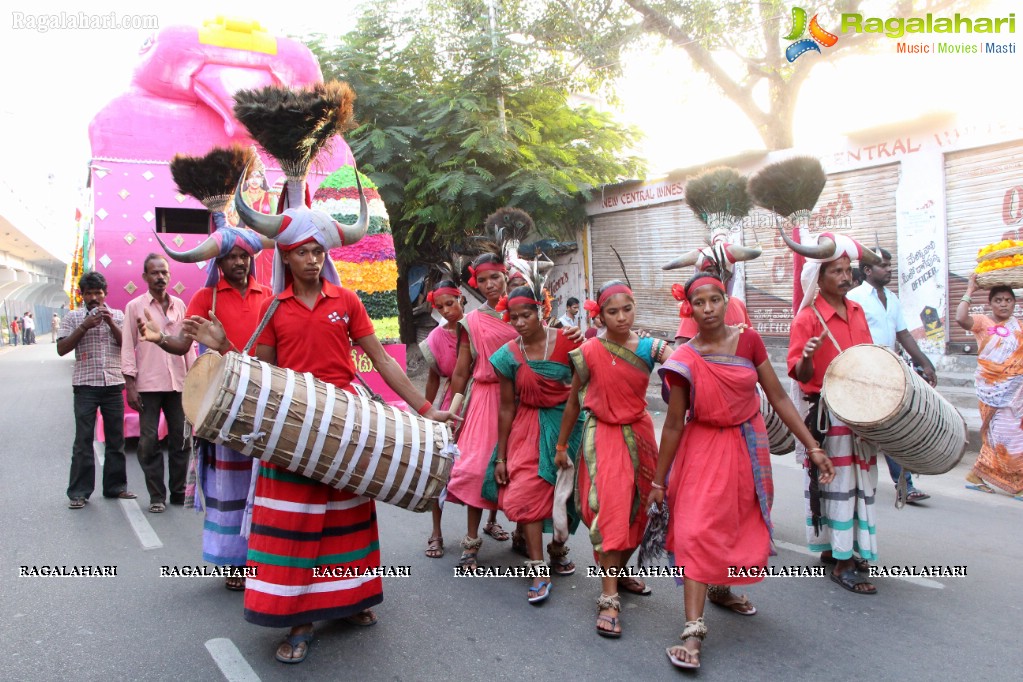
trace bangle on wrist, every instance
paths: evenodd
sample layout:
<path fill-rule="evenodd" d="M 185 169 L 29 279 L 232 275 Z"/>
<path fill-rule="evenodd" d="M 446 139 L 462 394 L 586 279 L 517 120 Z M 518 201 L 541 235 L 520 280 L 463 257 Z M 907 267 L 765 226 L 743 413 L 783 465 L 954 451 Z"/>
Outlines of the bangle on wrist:
<path fill-rule="evenodd" d="M 422 416 L 429 412 L 433 407 L 431 401 L 426 401 L 418 410 L 418 414 Z"/>
<path fill-rule="evenodd" d="M 556 452 L 567 452 L 568 447 L 567 445 L 557 444 L 555 448 Z"/>
<path fill-rule="evenodd" d="M 503 458 L 497 458 L 496 460 L 495 458 L 495 463 L 505 463 L 507 459 Z"/>
<path fill-rule="evenodd" d="M 663 491 L 667 491 L 665 486 L 652 481 L 651 484 L 652 488 Z"/>

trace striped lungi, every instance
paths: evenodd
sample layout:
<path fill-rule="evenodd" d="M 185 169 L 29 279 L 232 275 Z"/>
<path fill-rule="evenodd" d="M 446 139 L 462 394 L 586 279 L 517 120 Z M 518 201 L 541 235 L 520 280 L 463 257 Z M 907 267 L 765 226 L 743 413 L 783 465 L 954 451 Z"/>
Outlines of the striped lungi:
<path fill-rule="evenodd" d="M 374 504 L 372 500 L 335 489 L 268 463 L 261 463 L 256 485 L 247 565 L 256 569 L 256 576 L 247 578 L 244 602 L 245 619 L 255 624 L 273 627 L 287 627 L 353 615 L 382 602 L 382 582 L 379 576 L 367 577 L 361 574 L 380 566 L 379 543 Z M 359 576 L 353 577 L 314 576 L 314 569 L 322 572 Z"/>
<path fill-rule="evenodd" d="M 205 517 L 203 529 L 203 559 L 216 565 L 227 566 L 245 566 L 247 557 L 247 540 L 241 533 L 242 519 L 253 472 L 253 459 L 226 447 L 203 440 L 198 440 L 199 456 L 199 480 L 203 493 L 202 499 L 205 507 Z"/>
<path fill-rule="evenodd" d="M 831 551 L 834 558 L 840 560 L 851 558 L 854 554 L 863 559 L 877 560 L 875 495 L 878 477 L 876 448 L 868 442 L 857 439 L 851 430 L 831 413 L 831 425 L 826 435 L 824 448 L 835 469 L 835 479 L 829 484 L 820 486 L 821 496 L 822 529 L 819 535 L 814 530 L 810 508 L 809 475 L 805 468 L 803 476 L 808 548 L 814 552 Z M 797 441 L 796 454 L 801 463 L 805 457 L 805 448 Z"/>

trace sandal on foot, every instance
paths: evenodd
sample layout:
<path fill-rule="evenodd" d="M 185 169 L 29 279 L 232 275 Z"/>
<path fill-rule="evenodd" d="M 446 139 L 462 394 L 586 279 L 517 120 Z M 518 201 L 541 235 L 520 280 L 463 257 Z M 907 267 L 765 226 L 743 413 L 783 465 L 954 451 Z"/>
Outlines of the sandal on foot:
<path fill-rule="evenodd" d="M 931 497 L 929 494 L 916 490 L 914 490 L 909 492 L 906 499 L 907 503 L 912 504 L 916 504 L 922 501 L 929 499 Z"/>
<path fill-rule="evenodd" d="M 849 569 L 839 574 L 831 573 L 831 580 L 845 589 L 856 594 L 867 595 L 875 595 L 877 592 L 876 588 L 868 581 L 860 578 L 854 569 Z M 868 585 L 870 589 L 856 589 L 861 585 Z"/>
<path fill-rule="evenodd" d="M 612 595 L 601 594 L 597 601 L 598 612 L 596 628 L 598 635 L 608 638 L 620 638 L 622 634 L 621 620 L 620 615 L 621 605 L 618 593 Z M 610 616 L 600 613 L 600 611 L 612 609 L 617 611 L 619 615 L 614 616 Z M 602 622 L 609 624 L 610 629 L 599 627 Z"/>
<path fill-rule="evenodd" d="M 983 482 L 979 483 L 967 483 L 964 488 L 968 489 L 991 494 L 995 493 L 995 490 L 990 486 L 986 483 Z"/>
<path fill-rule="evenodd" d="M 155 514 L 158 513 L 163 513 L 166 509 L 166 504 L 158 502 L 157 503 L 153 503 L 149 506 L 148 511 Z"/>
<path fill-rule="evenodd" d="M 855 559 L 854 561 L 855 571 L 862 573 L 869 573 L 870 569 L 870 565 L 868 561 L 864 559 Z M 822 554 L 820 558 L 820 563 L 827 565 L 834 565 L 839 562 L 832 556 L 826 556 Z"/>
<path fill-rule="evenodd" d="M 576 564 L 567 558 L 569 552 L 569 548 L 563 544 L 559 548 L 554 542 L 547 544 L 547 549 L 550 559 L 550 570 L 560 576 L 570 576 L 576 572 Z"/>
<path fill-rule="evenodd" d="M 84 498 L 74 498 L 69 501 L 68 508 L 76 510 L 84 508 L 88 501 Z"/>
<path fill-rule="evenodd" d="M 313 632 L 288 635 L 282 643 L 278 645 L 275 655 L 277 661 L 287 664 L 297 664 L 304 661 L 308 653 L 313 637 Z M 291 656 L 283 656 L 280 651 L 281 647 L 286 644 L 291 647 Z M 296 657 L 294 653 L 298 650 L 298 646 L 302 646 L 301 655 Z"/>
<path fill-rule="evenodd" d="M 458 566 L 462 568 L 474 569 L 477 568 L 477 557 L 479 549 L 482 544 L 482 538 L 470 538 L 466 535 L 460 543 L 463 550 L 458 562 Z"/>
<path fill-rule="evenodd" d="M 353 615 L 342 618 L 343 621 L 351 625 L 366 627 L 374 625 L 378 622 L 378 619 L 374 612 L 370 609 L 366 609 Z"/>
<path fill-rule="evenodd" d="M 231 577 L 227 577 L 225 581 L 225 589 L 232 591 L 245 591 L 245 576 L 233 576 Z"/>
<path fill-rule="evenodd" d="M 491 537 L 496 541 L 501 542 L 509 540 L 509 534 L 502 526 L 495 521 L 486 524 L 483 529 L 483 532 L 487 535 Z"/>
<path fill-rule="evenodd" d="M 701 667 L 699 659 L 700 657 L 701 649 L 687 649 L 684 644 L 691 639 L 697 639 L 701 644 L 707 633 L 707 629 L 703 617 L 700 617 L 694 621 L 687 621 L 683 631 L 680 636 L 683 644 L 667 648 L 666 652 L 672 664 L 678 668 L 689 669 L 697 669 Z M 697 659 L 693 662 L 687 661 L 671 652 L 681 650 Z"/>
<path fill-rule="evenodd" d="M 651 588 L 643 582 L 635 578 L 627 577 L 629 578 L 618 578 L 618 584 L 619 588 L 632 594 L 643 596 L 648 596 L 653 593 Z"/>
<path fill-rule="evenodd" d="M 528 599 L 529 603 L 534 604 L 538 604 L 547 600 L 550 596 L 552 585 L 549 581 L 544 581 L 538 586 L 530 586 L 528 589 L 529 594 Z"/>
<path fill-rule="evenodd" d="M 428 538 L 428 546 L 424 554 L 429 558 L 441 558 L 444 554 L 444 550 L 443 537 L 439 535 Z"/>
<path fill-rule="evenodd" d="M 741 595 L 735 595 L 728 586 L 709 585 L 708 590 L 708 599 L 711 603 L 743 616 L 754 616 L 758 611 L 745 594 Z"/>

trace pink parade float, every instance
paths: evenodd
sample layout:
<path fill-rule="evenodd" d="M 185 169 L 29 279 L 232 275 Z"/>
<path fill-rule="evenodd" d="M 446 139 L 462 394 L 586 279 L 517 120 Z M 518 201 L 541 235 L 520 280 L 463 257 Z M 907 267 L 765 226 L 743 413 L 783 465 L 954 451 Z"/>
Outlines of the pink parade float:
<path fill-rule="evenodd" d="M 109 102 L 93 119 L 88 128 L 92 153 L 89 182 L 95 261 L 91 264 L 106 277 L 109 285 L 108 305 L 123 310 L 126 303 L 145 289 L 141 268 L 147 253 L 163 253 L 153 233 L 158 232 L 172 248 L 186 250 L 195 247 L 208 236 L 208 212 L 197 200 L 178 193 L 168 169 L 174 154 L 203 155 L 215 146 L 254 144 L 232 113 L 234 92 L 277 84 L 296 88 L 323 81 L 319 65 L 309 49 L 297 41 L 270 35 L 257 22 L 219 18 L 204 22 L 203 27 L 173 26 L 160 30 L 143 44 L 129 89 Z M 262 174 L 251 179 L 245 192 L 247 203 L 263 213 L 274 213 L 283 172 L 264 154 Z M 307 181 L 314 188 L 331 172 L 355 164 L 348 145 L 339 138 L 314 161 Z M 204 262 L 193 266 L 172 263 L 171 291 L 186 302 L 205 282 Z M 256 260 L 255 275 L 260 282 L 269 283 L 272 252 L 265 252 Z M 125 437 L 139 436 L 137 413 L 126 406 Z M 375 374 L 364 378 L 388 400 L 400 402 L 394 393 L 377 388 L 383 384 Z M 388 345 L 387 350 L 404 366 L 404 346 Z M 167 428 L 161 423 L 161 438 Z"/>

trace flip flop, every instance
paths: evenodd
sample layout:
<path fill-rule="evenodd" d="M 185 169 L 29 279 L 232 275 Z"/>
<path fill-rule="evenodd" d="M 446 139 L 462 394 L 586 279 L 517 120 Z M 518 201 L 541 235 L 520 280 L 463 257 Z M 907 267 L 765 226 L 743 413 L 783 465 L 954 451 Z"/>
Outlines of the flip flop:
<path fill-rule="evenodd" d="M 868 561 L 863 559 L 854 559 L 855 570 L 860 573 L 869 573 L 870 566 Z M 837 560 L 833 556 L 827 557 L 821 556 L 820 562 L 825 565 L 833 565 L 837 564 Z"/>
<path fill-rule="evenodd" d="M 74 498 L 69 501 L 68 508 L 76 510 L 81 509 L 85 507 L 88 501 L 84 498 Z"/>
<path fill-rule="evenodd" d="M 150 505 L 148 511 L 155 514 L 165 512 L 167 506 L 163 503 L 158 502 Z"/>
<path fill-rule="evenodd" d="M 666 648 L 666 653 L 673 665 L 678 668 L 685 669 L 698 669 L 702 666 L 699 661 L 699 650 L 688 652 L 692 655 L 695 654 L 697 658 L 696 664 L 687 662 L 684 660 L 677 657 L 671 653 L 672 649 L 685 647 L 682 645 L 674 645 L 676 646 Z"/>
<path fill-rule="evenodd" d="M 985 493 L 994 494 L 995 492 L 993 488 L 987 484 L 982 482 L 978 484 L 969 483 L 965 484 L 965 488 Z"/>
<path fill-rule="evenodd" d="M 865 584 L 871 584 L 866 580 L 860 579 L 854 570 L 849 569 L 839 574 L 831 573 L 830 576 L 832 581 L 849 591 L 861 595 L 877 595 L 876 587 L 872 585 L 870 590 L 857 590 L 855 586 Z"/>
<path fill-rule="evenodd" d="M 241 576 L 238 577 L 230 577 L 225 580 L 225 589 L 232 591 L 245 591 L 245 578 Z"/>
<path fill-rule="evenodd" d="M 359 613 L 342 618 L 343 621 L 349 624 L 364 627 L 374 626 L 378 621 L 377 617 L 369 608 Z"/>
<path fill-rule="evenodd" d="M 716 601 L 708 597 L 708 601 L 715 605 L 729 610 L 739 615 L 748 616 L 752 616 L 757 613 L 757 609 L 752 604 L 746 595 L 736 595 L 730 592 L 730 598 L 723 601 Z"/>
<path fill-rule="evenodd" d="M 653 593 L 651 587 L 644 583 L 642 588 L 639 587 L 639 581 L 634 578 L 622 578 L 618 580 L 618 587 L 623 590 L 632 594 L 643 596 L 648 596 Z"/>
<path fill-rule="evenodd" d="M 293 654 L 297 648 L 299 644 L 305 644 L 305 649 L 300 657 L 284 657 L 279 654 L 280 644 L 275 652 L 275 659 L 280 662 L 287 664 L 295 664 L 303 662 L 308 654 L 313 636 L 312 632 L 307 633 L 287 636 L 282 644 L 287 643 L 292 649 Z"/>
<path fill-rule="evenodd" d="M 915 490 L 908 493 L 906 500 L 907 503 L 912 504 L 916 504 L 922 501 L 929 499 L 931 497 L 929 494 L 919 491 Z"/>
<path fill-rule="evenodd" d="M 541 603 L 549 598 L 551 593 L 552 585 L 549 581 L 545 581 L 536 587 L 528 587 L 528 593 L 535 593 L 536 596 L 532 596 L 528 597 L 529 603 L 536 604 Z M 541 590 L 543 590 L 543 594 L 539 594 Z"/>

